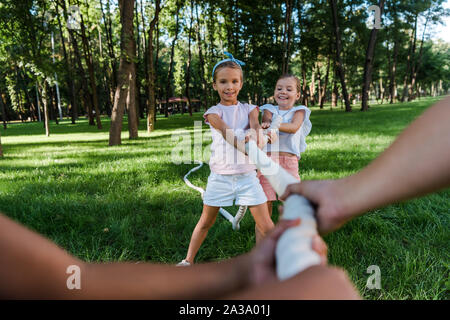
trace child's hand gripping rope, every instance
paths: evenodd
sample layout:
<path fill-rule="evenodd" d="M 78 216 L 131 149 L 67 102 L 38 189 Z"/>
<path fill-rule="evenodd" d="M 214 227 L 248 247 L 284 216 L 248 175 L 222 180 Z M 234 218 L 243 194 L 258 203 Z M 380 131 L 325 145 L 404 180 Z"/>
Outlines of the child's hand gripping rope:
<path fill-rule="evenodd" d="M 314 217 L 314 210 L 307 199 L 294 193 L 285 200 L 283 219 L 292 219 L 301 218 L 301 224 L 294 228 L 287 230 L 281 237 L 278 242 L 276 252 L 278 278 L 282 280 L 289 278 L 311 266 L 320 264 L 321 260 L 320 256 L 311 249 L 311 243 L 313 236 L 317 235 L 317 230 L 316 221 Z M 278 164 L 270 159 L 263 151 L 258 148 L 255 140 L 251 140 L 245 145 L 245 149 L 250 159 L 267 179 L 270 183 L 278 195 L 283 195 L 288 185 L 299 182 Z"/>
<path fill-rule="evenodd" d="M 259 144 L 260 147 L 262 147 L 268 143 L 274 141 L 276 138 L 276 132 L 279 128 L 283 120 L 281 116 L 275 115 L 272 120 L 271 125 L 265 126 L 265 130 L 263 132 L 262 140 Z M 240 221 L 242 220 L 246 212 L 247 206 L 240 206 L 238 212 L 234 218 L 232 224 L 234 230 L 238 230 Z M 244 143 L 249 143 L 251 135 L 247 135 Z"/>

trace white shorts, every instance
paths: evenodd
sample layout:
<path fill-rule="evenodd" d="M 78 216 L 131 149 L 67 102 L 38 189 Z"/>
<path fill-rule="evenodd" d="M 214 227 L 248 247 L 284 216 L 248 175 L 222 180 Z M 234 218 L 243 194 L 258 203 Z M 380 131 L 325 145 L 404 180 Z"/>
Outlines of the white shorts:
<path fill-rule="evenodd" d="M 203 196 L 203 202 L 205 205 L 217 207 L 225 207 L 232 206 L 234 200 L 236 205 L 241 205 L 252 206 L 261 204 L 267 202 L 267 198 L 259 181 L 256 175 L 256 171 L 252 171 L 244 174 L 224 175 L 213 173 L 212 171 L 208 179 L 206 190 Z"/>

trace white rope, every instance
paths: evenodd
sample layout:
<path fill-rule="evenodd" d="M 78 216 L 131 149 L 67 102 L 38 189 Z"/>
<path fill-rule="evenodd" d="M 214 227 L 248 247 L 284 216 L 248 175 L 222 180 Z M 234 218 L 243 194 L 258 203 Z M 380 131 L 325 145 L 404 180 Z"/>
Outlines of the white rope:
<path fill-rule="evenodd" d="M 219 209 L 219 212 L 223 215 L 225 219 L 229 221 L 232 225 L 233 230 L 239 230 L 240 226 L 240 222 L 244 216 L 247 210 L 247 206 L 240 206 L 238 211 L 235 217 L 232 216 L 229 212 L 222 208 Z M 202 200 L 205 190 L 192 184 L 188 179 L 188 177 L 191 173 L 196 171 L 200 169 L 203 165 L 203 162 L 194 159 L 194 163 L 198 164 L 198 166 L 192 169 L 185 175 L 183 179 L 188 186 L 193 189 L 196 190 L 201 193 Z"/>
<path fill-rule="evenodd" d="M 278 279 L 283 280 L 289 278 L 311 266 L 320 264 L 321 260 L 319 255 L 311 248 L 312 237 L 317 233 L 317 227 L 313 207 L 306 198 L 297 194 L 292 194 L 286 200 L 284 204 L 283 219 L 290 219 L 301 218 L 301 223 L 299 226 L 290 228 L 283 233 L 277 243 L 276 251 L 277 271 Z M 259 148 L 254 140 L 250 140 L 246 145 L 246 150 L 249 157 L 256 166 L 269 182 L 278 195 L 282 195 L 289 184 L 298 183 L 296 179 L 277 163 L 272 160 Z"/>

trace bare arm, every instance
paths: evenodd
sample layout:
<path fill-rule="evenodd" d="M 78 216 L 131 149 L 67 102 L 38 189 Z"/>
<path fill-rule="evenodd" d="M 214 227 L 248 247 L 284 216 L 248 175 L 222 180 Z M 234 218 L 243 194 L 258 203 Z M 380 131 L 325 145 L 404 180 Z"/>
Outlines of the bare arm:
<path fill-rule="evenodd" d="M 255 249 L 251 253 L 219 263 L 198 264 L 191 267 L 179 267 L 146 263 L 139 264 L 129 263 L 116 263 L 90 264 L 75 258 L 51 242 L 0 214 L 0 298 L 19 299 L 211 299 L 229 295 L 252 286 L 275 281 L 274 258 L 275 246 L 278 238 L 286 229 L 299 223 L 299 221 L 285 221 L 277 225 L 271 234 Z M 68 290 L 67 279 L 72 275 L 66 273 L 67 267 L 73 265 L 80 267 L 80 289 Z M 326 246 L 318 241 L 315 250 L 326 255 Z"/>
<path fill-rule="evenodd" d="M 408 127 L 397 138 L 379 157 L 358 173 L 348 177 L 336 180 L 314 181 L 305 181 L 299 184 L 289 186 L 282 198 L 286 198 L 288 194 L 293 192 L 302 194 L 318 205 L 319 228 L 323 234 L 335 230 L 347 221 L 367 211 L 393 203 L 424 195 L 450 186 L 450 97 L 447 97 L 428 109 Z"/>
<path fill-rule="evenodd" d="M 261 148 L 263 147 L 265 143 L 263 137 L 263 130 L 259 122 L 259 112 L 257 108 L 255 108 L 250 112 L 249 117 L 250 130 L 251 128 L 256 134 L 257 144 L 258 142 L 258 147 Z"/>
<path fill-rule="evenodd" d="M 298 131 L 302 124 L 304 119 L 305 114 L 305 110 L 297 110 L 292 118 L 291 122 L 289 123 L 282 123 L 279 128 L 280 132 L 291 133 L 295 133 Z"/>
<path fill-rule="evenodd" d="M 262 119 L 262 123 L 265 124 L 261 126 L 265 129 L 269 127 L 271 122 L 272 122 L 272 117 L 273 117 L 272 113 L 268 110 L 264 110 L 263 116 Z"/>
<path fill-rule="evenodd" d="M 245 149 L 241 149 L 244 147 L 242 143 L 239 143 L 236 136 L 234 134 L 233 130 L 216 114 L 208 114 L 206 117 L 208 122 L 210 123 L 213 128 L 220 132 L 224 139 L 230 144 L 239 150 L 240 150 L 245 153 Z"/>
<path fill-rule="evenodd" d="M 305 110 L 297 110 L 294 115 L 290 123 L 282 123 L 279 128 L 279 132 L 293 133 L 297 132 L 301 126 L 303 122 L 305 114 Z M 264 129 L 269 127 L 273 116 L 271 112 L 267 110 L 264 110 L 264 113 L 262 119 L 262 128 L 265 128 Z"/>
<path fill-rule="evenodd" d="M 206 117 L 211 126 L 220 132 L 226 141 L 233 146 L 244 153 L 245 153 L 245 148 L 244 141 L 238 141 L 237 137 L 234 135 L 233 131 L 218 115 L 214 114 L 208 114 Z M 263 132 L 258 119 L 259 112 L 256 108 L 250 112 L 249 117 L 249 123 L 250 127 L 256 134 L 255 138 L 258 142 L 259 147 L 261 147 Z M 248 139 L 246 136 L 246 141 Z"/>

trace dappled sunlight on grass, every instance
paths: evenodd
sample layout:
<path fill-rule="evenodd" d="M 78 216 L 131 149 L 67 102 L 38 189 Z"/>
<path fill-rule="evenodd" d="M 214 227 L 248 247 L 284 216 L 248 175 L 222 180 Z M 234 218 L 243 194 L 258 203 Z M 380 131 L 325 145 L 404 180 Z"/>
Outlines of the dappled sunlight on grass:
<path fill-rule="evenodd" d="M 145 131 L 145 120 L 141 120 L 138 140 L 128 140 L 126 120 L 123 127 L 122 146 L 108 147 L 109 119 L 102 118 L 104 128 L 100 131 L 81 118 L 75 126 L 66 120 L 57 125 L 51 124 L 51 137 L 44 137 L 42 123 L 16 123 L 1 131 L 4 157 L 0 162 L 0 211 L 48 237 L 76 256 L 87 261 L 129 261 L 140 260 L 168 263 L 180 261 L 185 255 L 190 237 L 203 208 L 200 193 L 185 186 L 183 176 L 194 167 L 193 160 L 209 160 L 211 138 L 208 127 L 203 121 L 201 129 L 201 153 L 194 148 L 194 130 L 198 129 L 194 122 L 203 120 L 201 112 L 191 117 L 178 115 L 168 118 L 158 117 L 155 131 L 149 134 Z M 406 298 L 443 298 L 445 293 L 445 260 L 449 251 L 449 190 L 418 199 L 376 210 L 350 222 L 341 229 L 325 237 L 329 247 L 330 263 L 344 267 L 365 298 L 373 299 Z M 401 131 L 436 99 L 428 99 L 406 104 L 373 106 L 367 113 L 312 108 L 312 131 L 307 140 L 308 147 L 299 163 L 301 179 L 329 179 L 347 176 L 363 168 L 387 148 Z M 219 216 L 198 254 L 198 261 L 218 261 L 247 252 L 254 246 L 254 224 L 251 214 L 247 213 L 238 232 L 233 232 L 229 222 Z M 374 264 L 379 265 L 382 271 L 382 292 L 366 289 L 367 267 Z M 183 136 L 191 147 L 183 156 L 186 163 L 172 163 L 174 147 L 181 143 Z M 189 176 L 194 185 L 205 188 L 210 169 L 207 165 Z M 275 207 L 272 219 L 277 220 L 279 210 Z M 226 208 L 234 214 L 238 207 Z"/>

